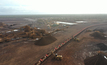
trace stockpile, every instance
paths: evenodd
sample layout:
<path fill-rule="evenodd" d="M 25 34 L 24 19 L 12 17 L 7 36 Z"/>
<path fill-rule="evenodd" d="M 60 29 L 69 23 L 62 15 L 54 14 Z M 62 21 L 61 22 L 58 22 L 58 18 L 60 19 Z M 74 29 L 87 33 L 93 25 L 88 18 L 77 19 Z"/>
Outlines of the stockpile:
<path fill-rule="evenodd" d="M 107 50 L 107 46 L 103 43 L 98 43 L 96 46 L 100 48 L 101 51 L 106 51 Z"/>
<path fill-rule="evenodd" d="M 84 64 L 87 65 L 107 65 L 107 61 L 106 56 L 103 55 L 103 54 L 100 54 L 96 55 L 92 57 L 90 57 L 84 60 Z"/>
<path fill-rule="evenodd" d="M 106 35 L 98 31 L 96 31 L 91 34 L 90 35 L 95 38 L 101 39 L 105 39 L 104 35 L 105 36 Z"/>
<path fill-rule="evenodd" d="M 35 45 L 44 46 L 42 45 L 47 45 L 51 43 L 52 43 L 57 40 L 57 39 L 49 34 L 50 35 L 47 35 L 43 37 L 39 40 L 35 42 Z"/>
<path fill-rule="evenodd" d="M 106 31 L 106 28 L 100 29 L 102 28 L 98 29 L 94 29 L 93 31 L 97 31 L 102 32 L 102 33 Z"/>
<path fill-rule="evenodd" d="M 51 40 L 49 41 L 50 42 L 54 41 L 54 37 L 52 37 L 48 35 L 49 33 L 47 33 L 44 29 L 31 28 L 30 26 L 27 25 L 20 28 L 19 29 L 9 30 L 9 31 L 4 31 L 4 33 L 0 34 L 0 42 L 11 41 L 13 40 L 21 39 L 22 38 L 36 39 L 36 38 L 44 39 L 45 38 L 47 39 L 48 38 L 48 40 L 49 40 L 49 38 L 52 39 L 52 41 Z M 47 35 L 48 35 L 48 36 Z"/>

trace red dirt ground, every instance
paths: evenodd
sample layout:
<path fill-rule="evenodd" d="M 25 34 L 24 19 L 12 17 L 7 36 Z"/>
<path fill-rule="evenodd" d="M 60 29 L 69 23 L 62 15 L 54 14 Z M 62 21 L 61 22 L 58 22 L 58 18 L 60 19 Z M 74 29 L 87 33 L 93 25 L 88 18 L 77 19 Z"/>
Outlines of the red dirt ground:
<path fill-rule="evenodd" d="M 84 65 L 84 59 L 87 59 L 85 58 L 93 56 L 97 54 L 97 51 L 101 50 L 97 47 L 96 48 L 96 44 L 97 44 L 101 42 L 105 44 L 107 45 L 106 42 L 107 44 L 107 41 L 105 40 L 96 39 L 90 36 L 89 34 L 93 33 L 91 32 L 85 32 L 83 33 L 79 36 L 77 37 L 80 38 L 80 42 L 78 42 L 72 41 L 59 50 L 58 51 L 57 53 L 62 55 L 63 56 L 63 60 L 59 61 L 55 60 L 52 59 L 52 56 L 47 59 L 48 60 L 44 61 L 42 65 Z M 94 28 L 90 28 L 93 29 L 98 28 L 96 27 L 92 27 Z M 106 27 L 107 29 L 107 26 Z"/>
<path fill-rule="evenodd" d="M 38 46 L 33 44 L 35 43 L 30 41 L 31 40 L 25 41 L 18 41 L 14 42 L 4 43 L 0 45 L 0 59 L 3 59 L 0 61 L 0 65 L 32 65 L 36 62 L 47 53 L 54 49 L 54 48 L 60 44 L 68 38 L 75 34 L 75 33 L 79 31 L 83 28 L 92 24 L 78 24 L 80 25 L 72 26 L 71 26 L 63 31 L 59 32 L 56 33 L 58 34 L 54 34 L 54 36 L 57 40 L 54 42 L 48 45 L 42 46 Z"/>
<path fill-rule="evenodd" d="M 36 62 L 47 53 L 54 49 L 57 46 L 63 42 L 67 39 L 71 37 L 73 36 L 71 35 L 73 35 L 81 30 L 81 29 L 90 25 L 94 25 L 92 23 L 88 23 L 86 24 L 79 24 L 75 26 L 71 26 L 63 31 L 58 32 L 55 34 L 52 35 L 57 39 L 55 42 L 54 42 L 50 44 L 43 46 L 34 45 L 34 42 L 30 41 L 32 40 L 18 41 L 14 42 L 2 43 L 0 45 L 0 56 L 1 62 L 0 60 L 0 65 L 32 65 Z M 55 61 L 51 60 L 50 61 L 51 57 L 44 62 L 43 65 L 57 65 L 58 62 L 58 65 L 68 65 L 72 63 L 72 65 L 74 65 L 80 62 L 81 56 L 81 53 L 79 52 L 83 52 L 78 50 L 82 50 L 84 49 L 83 47 L 87 48 L 85 46 L 85 41 L 87 44 L 89 40 L 90 43 L 90 40 L 94 40 L 95 41 L 93 38 L 89 39 L 85 38 L 84 40 L 79 43 L 75 42 L 70 43 L 58 51 L 58 54 L 62 54 L 64 58 L 62 61 Z M 79 56 L 77 55 L 76 55 L 78 52 L 80 58 L 77 57 Z M 17 27 L 21 26 L 19 25 L 15 26 Z M 78 61 L 76 63 L 75 60 L 77 60 Z M 22 23 L 24 24 L 27 22 Z M 87 52 L 83 53 L 86 54 L 86 53 Z M 97 39 L 96 41 L 98 41 Z M 76 59 L 78 59 L 80 60 L 78 60 Z"/>

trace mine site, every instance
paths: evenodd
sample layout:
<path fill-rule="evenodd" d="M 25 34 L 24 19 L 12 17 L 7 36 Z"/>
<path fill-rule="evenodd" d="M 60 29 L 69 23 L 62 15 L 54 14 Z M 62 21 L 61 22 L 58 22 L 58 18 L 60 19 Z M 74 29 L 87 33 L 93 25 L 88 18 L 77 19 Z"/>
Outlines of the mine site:
<path fill-rule="evenodd" d="M 95 14 L 97 15 L 1 15 L 0 18 L 0 65 L 107 65 L 107 15 L 99 15 Z"/>

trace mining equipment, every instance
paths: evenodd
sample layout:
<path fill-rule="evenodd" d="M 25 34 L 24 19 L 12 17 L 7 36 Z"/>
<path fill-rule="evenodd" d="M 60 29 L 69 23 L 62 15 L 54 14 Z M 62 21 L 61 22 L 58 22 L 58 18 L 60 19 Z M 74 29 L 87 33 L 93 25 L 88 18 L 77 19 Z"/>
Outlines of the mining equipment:
<path fill-rule="evenodd" d="M 88 30 L 85 31 L 87 32 L 92 32 L 92 30 L 90 29 Z"/>
<path fill-rule="evenodd" d="M 57 53 L 52 52 L 52 56 L 53 55 L 55 60 L 62 60 L 63 59 L 62 55 L 58 55 Z"/>
<path fill-rule="evenodd" d="M 71 38 L 75 41 L 79 42 L 81 40 L 79 38 L 75 37 Z"/>

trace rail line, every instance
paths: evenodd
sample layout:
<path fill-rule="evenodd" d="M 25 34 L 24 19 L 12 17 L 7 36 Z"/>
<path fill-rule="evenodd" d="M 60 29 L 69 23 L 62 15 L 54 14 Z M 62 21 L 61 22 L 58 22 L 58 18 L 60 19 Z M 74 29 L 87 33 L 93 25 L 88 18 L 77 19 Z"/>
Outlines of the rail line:
<path fill-rule="evenodd" d="M 74 33 L 73 37 L 77 37 L 78 36 L 83 32 L 89 28 L 101 25 L 107 25 L 107 23 L 102 23 L 104 24 L 97 24 L 89 26 L 86 27 L 81 30 L 75 34 Z M 65 41 L 53 49 L 53 52 L 55 52 L 59 50 L 61 48 L 66 44 L 70 42 L 72 40 L 72 36 Z M 45 60 L 51 56 L 51 52 L 50 52 L 45 55 L 46 56 L 41 57 L 39 61 L 34 64 L 35 65 L 41 65 Z"/>

